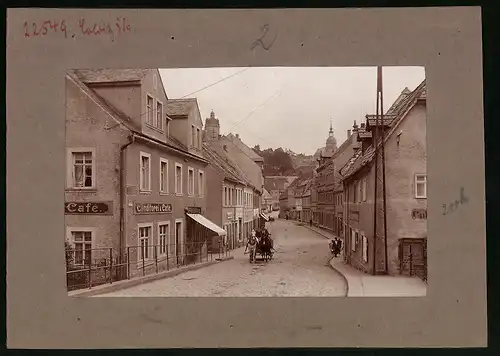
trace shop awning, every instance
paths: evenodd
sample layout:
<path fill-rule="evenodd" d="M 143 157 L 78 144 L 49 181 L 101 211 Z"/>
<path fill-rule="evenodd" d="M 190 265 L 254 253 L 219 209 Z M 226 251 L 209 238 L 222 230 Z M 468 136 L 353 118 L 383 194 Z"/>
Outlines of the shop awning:
<path fill-rule="evenodd" d="M 264 213 L 260 213 L 260 217 L 264 219 L 265 221 L 269 221 L 269 219 Z"/>
<path fill-rule="evenodd" d="M 223 236 L 227 234 L 225 230 L 218 226 L 217 225 L 200 214 L 191 214 L 187 213 L 187 215 L 201 225 L 207 228 L 215 233 L 219 236 Z"/>

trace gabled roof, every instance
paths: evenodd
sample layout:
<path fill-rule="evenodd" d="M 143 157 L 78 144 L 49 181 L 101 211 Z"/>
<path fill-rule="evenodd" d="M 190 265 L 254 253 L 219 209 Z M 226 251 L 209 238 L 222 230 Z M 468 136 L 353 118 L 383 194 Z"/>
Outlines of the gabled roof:
<path fill-rule="evenodd" d="M 197 98 L 184 98 L 182 99 L 171 99 L 167 100 L 165 107 L 166 114 L 169 116 L 186 116 L 192 111 L 193 107 L 197 105 Z"/>
<path fill-rule="evenodd" d="M 259 155 L 252 149 L 242 142 L 240 138 L 236 136 L 231 133 L 230 133 L 225 137 L 228 139 L 233 142 L 234 146 L 235 145 L 249 157 L 253 160 L 256 161 L 264 161 L 263 157 Z"/>
<path fill-rule="evenodd" d="M 244 185 L 247 183 L 238 176 L 236 169 L 233 168 L 229 162 L 226 162 L 224 158 L 219 155 L 216 151 L 204 144 L 203 147 L 203 151 L 206 157 L 209 159 L 210 163 L 224 173 L 225 179 Z"/>
<path fill-rule="evenodd" d="M 94 90 L 81 81 L 75 71 L 67 71 L 68 78 L 95 102 L 102 109 L 119 125 L 137 136 L 177 150 L 188 156 L 192 157 L 205 162 L 204 158 L 189 153 L 188 148 L 172 136 L 166 137 L 165 142 L 159 140 L 142 133 L 141 128 L 132 119 L 132 118 L 117 108 L 107 100 L 100 95 Z M 121 76 L 116 73 L 117 78 Z M 120 73 L 121 70 L 114 70 Z"/>
<path fill-rule="evenodd" d="M 233 162 L 227 153 L 221 147 L 216 144 L 204 143 L 204 146 L 219 157 L 219 158 L 223 163 L 225 169 L 229 170 L 230 174 L 237 179 L 242 182 L 242 184 L 246 185 L 254 189 L 255 187 L 245 173 L 240 167 L 233 163 Z"/>
<path fill-rule="evenodd" d="M 395 129 L 402 121 L 410 110 L 414 107 L 418 100 L 426 100 L 426 82 L 425 80 L 409 95 L 408 95 L 395 106 L 390 107 L 393 108 L 393 112 L 397 113 L 397 117 L 392 122 L 389 130 L 385 133 L 384 142 L 394 133 Z M 375 149 L 373 145 L 366 149 L 365 155 L 362 154 L 362 150 L 358 149 L 355 153 L 340 170 L 343 179 L 347 178 L 356 172 L 361 168 L 372 161 L 375 155 Z"/>
<path fill-rule="evenodd" d="M 78 79 L 87 84 L 98 83 L 126 82 L 135 81 L 139 81 L 143 79 L 146 75 L 149 69 L 75 69 L 74 72 Z"/>

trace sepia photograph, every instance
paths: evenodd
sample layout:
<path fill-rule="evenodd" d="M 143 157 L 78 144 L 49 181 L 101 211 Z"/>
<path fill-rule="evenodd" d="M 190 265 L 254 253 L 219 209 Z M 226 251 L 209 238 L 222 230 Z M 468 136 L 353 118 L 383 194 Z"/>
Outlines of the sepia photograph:
<path fill-rule="evenodd" d="M 427 193 L 426 162 L 426 96 L 424 67 L 343 67 L 331 68 L 249 67 L 243 68 L 143 69 L 77 69 L 66 72 L 66 125 L 67 181 L 65 196 L 66 238 L 65 242 L 67 289 L 70 295 L 112 297 L 195 296 L 266 297 L 289 296 L 315 297 L 426 296 L 427 275 L 426 239 Z"/>
<path fill-rule="evenodd" d="M 479 7 L 268 9 L 59 9 L 45 8 L 8 9 L 7 36 L 6 189 L 7 299 L 7 348 L 51 349 L 208 348 L 319 348 L 483 347 L 488 344 L 485 183 L 484 103 L 482 35 L 483 13 Z M 32 172 L 53 172 L 49 180 Z"/>

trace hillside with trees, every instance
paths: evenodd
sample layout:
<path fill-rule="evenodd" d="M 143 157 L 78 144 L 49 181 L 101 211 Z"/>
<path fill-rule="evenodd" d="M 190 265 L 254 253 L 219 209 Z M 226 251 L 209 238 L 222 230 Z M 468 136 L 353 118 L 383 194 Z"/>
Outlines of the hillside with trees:
<path fill-rule="evenodd" d="M 296 175 L 299 167 L 301 172 L 304 170 L 304 166 L 311 166 L 311 171 L 312 173 L 313 160 L 312 156 L 307 156 L 303 154 L 296 154 L 289 150 L 285 150 L 281 147 L 274 150 L 269 148 L 262 150 L 258 144 L 253 149 L 257 154 L 264 158 L 264 176 L 287 176 Z"/>

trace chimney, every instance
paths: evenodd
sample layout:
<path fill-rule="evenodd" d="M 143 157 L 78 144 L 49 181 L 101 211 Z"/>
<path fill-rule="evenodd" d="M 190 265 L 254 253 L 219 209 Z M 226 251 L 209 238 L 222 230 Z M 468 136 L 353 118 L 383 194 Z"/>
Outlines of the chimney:
<path fill-rule="evenodd" d="M 364 131 L 365 127 L 365 123 L 361 123 L 360 125 L 361 129 L 363 129 Z"/>
<path fill-rule="evenodd" d="M 351 131 L 349 128 L 347 131 L 347 139 L 349 139 L 351 135 Z"/>
<path fill-rule="evenodd" d="M 227 145 L 223 145 L 224 152 L 225 150 L 227 153 Z"/>
<path fill-rule="evenodd" d="M 237 132 L 235 135 L 238 140 L 239 138 L 239 134 Z"/>

